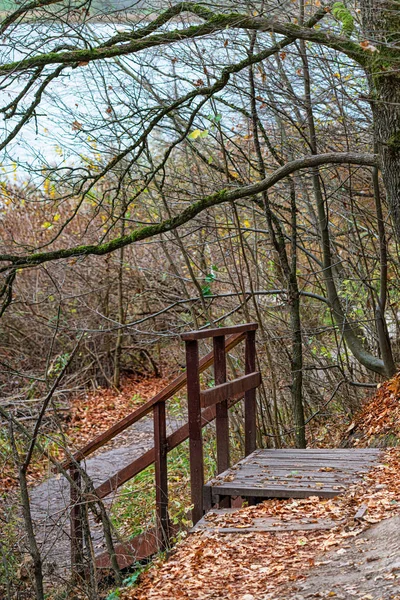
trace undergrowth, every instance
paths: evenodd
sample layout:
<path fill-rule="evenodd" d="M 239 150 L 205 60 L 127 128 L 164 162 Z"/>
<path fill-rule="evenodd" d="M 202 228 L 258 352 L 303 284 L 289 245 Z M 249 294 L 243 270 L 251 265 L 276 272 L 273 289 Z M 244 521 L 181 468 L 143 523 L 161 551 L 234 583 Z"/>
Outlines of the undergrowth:
<path fill-rule="evenodd" d="M 155 501 L 155 478 L 154 465 L 151 465 L 120 488 L 117 498 L 113 503 L 111 514 L 112 522 L 123 538 L 130 538 L 140 534 L 156 526 Z M 189 449 L 189 441 L 187 440 L 168 453 L 167 462 L 168 473 L 169 513 L 171 522 L 178 531 L 183 531 L 191 526 L 190 470 Z M 215 428 L 213 424 L 203 429 L 204 478 L 206 482 L 216 474 L 216 451 Z M 174 417 L 180 417 L 186 420 L 184 403 L 186 402 L 178 396 L 172 398 L 168 406 L 168 414 Z M 231 427 L 230 436 L 231 462 L 235 462 L 241 457 L 240 438 L 237 431 L 233 432 Z"/>
<path fill-rule="evenodd" d="M 10 502 L 0 508 L 2 514 L 0 522 L 0 597 L 13 597 L 14 593 L 19 594 L 19 587 L 25 587 L 20 574 L 22 558 L 21 551 L 19 546 L 21 526 L 17 503 Z"/>
<path fill-rule="evenodd" d="M 133 537 L 155 526 L 156 522 L 155 509 L 155 480 L 154 465 L 151 465 L 132 479 L 121 488 L 117 499 L 113 504 L 111 515 L 113 523 L 120 532 L 123 537 Z M 189 444 L 188 440 L 168 453 L 168 471 L 169 511 L 170 518 L 173 525 L 183 528 L 189 527 L 191 523 L 190 518 L 191 503 L 190 498 L 190 477 Z M 205 477 L 209 478 L 215 473 L 216 457 L 215 441 L 212 436 L 204 436 L 204 455 Z"/>

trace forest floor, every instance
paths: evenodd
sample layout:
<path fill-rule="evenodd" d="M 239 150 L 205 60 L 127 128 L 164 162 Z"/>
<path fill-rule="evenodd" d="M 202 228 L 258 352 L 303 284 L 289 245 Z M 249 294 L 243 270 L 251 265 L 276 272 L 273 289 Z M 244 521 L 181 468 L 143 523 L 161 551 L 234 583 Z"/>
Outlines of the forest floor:
<path fill-rule="evenodd" d="M 121 389 L 102 388 L 77 396 L 71 400 L 63 432 L 71 448 L 77 450 L 94 438 L 130 413 L 156 394 L 169 383 L 170 378 L 150 377 L 125 377 L 122 381 Z M 5 454 L 4 458 L 0 467 L 0 494 L 18 487 L 18 482 L 14 468 L 9 456 Z M 51 474 L 51 468 L 45 457 L 36 455 L 28 473 L 28 480 L 31 485 L 36 485 L 42 479 Z M 119 435 L 107 445 L 107 450 L 131 444 L 133 435 L 137 440 L 140 446 L 141 435 L 136 438 L 138 431 L 129 429 L 127 431 Z M 47 449 L 57 458 L 63 460 L 62 451 L 58 434 L 48 430 L 43 440 L 51 444 L 54 437 L 55 442 Z M 143 433 L 149 433 L 149 427 L 145 424 Z"/>

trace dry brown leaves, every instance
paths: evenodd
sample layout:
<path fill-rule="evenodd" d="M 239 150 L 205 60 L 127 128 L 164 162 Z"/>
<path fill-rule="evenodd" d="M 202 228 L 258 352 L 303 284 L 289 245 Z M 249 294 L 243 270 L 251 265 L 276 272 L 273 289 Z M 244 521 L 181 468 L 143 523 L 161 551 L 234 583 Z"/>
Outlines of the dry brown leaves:
<path fill-rule="evenodd" d="M 381 385 L 372 399 L 368 401 L 362 410 L 357 416 L 354 423 L 349 428 L 352 432 L 352 436 L 356 440 L 352 443 L 357 446 L 366 445 L 376 445 L 377 438 L 383 437 L 391 434 L 396 437 L 400 436 L 400 372 L 390 380 Z"/>
<path fill-rule="evenodd" d="M 79 448 L 123 418 L 136 408 L 155 395 L 169 383 L 170 378 L 127 378 L 122 381 L 121 390 L 101 388 L 84 396 L 74 398 L 71 402 L 70 418 L 64 433 L 73 447 Z M 0 464 L 0 493 L 8 491 L 17 487 L 18 483 L 13 463 L 8 459 Z M 29 470 L 28 479 L 31 484 L 37 483 L 48 470 L 48 461 L 44 456 L 32 463 Z M 63 456 L 62 450 L 54 447 L 51 451 L 55 458 L 62 460 Z"/>
<path fill-rule="evenodd" d="M 168 561 L 154 566 L 142 578 L 141 584 L 136 589 L 123 591 L 120 600 L 177 600 L 181 599 L 200 600 L 260 600 L 264 598 L 280 598 L 280 586 L 304 578 L 310 568 L 323 559 L 323 552 L 337 546 L 339 552 L 344 551 L 352 539 L 371 524 L 393 515 L 400 508 L 400 449 L 392 449 L 387 451 L 382 460 L 361 482 L 348 489 L 347 493 L 334 499 L 324 500 L 314 497 L 302 500 L 269 500 L 257 506 L 245 508 L 235 515 L 235 527 L 240 518 L 245 525 L 254 518 L 272 517 L 284 522 L 298 523 L 305 519 L 309 522 L 338 521 L 338 526 L 329 530 L 234 534 L 200 533 L 193 534 L 181 543 Z M 366 505 L 368 509 L 363 521 L 355 521 L 354 517 L 360 505 Z M 224 520 L 217 516 L 218 526 L 228 526 L 231 515 Z"/>
<path fill-rule="evenodd" d="M 77 445 L 81 446 L 125 417 L 136 408 L 155 395 L 170 382 L 170 378 L 152 378 L 146 379 L 126 378 L 120 390 L 102 388 L 83 397 L 77 398 L 72 401 L 71 412 L 71 418 L 67 434 L 70 440 Z"/>

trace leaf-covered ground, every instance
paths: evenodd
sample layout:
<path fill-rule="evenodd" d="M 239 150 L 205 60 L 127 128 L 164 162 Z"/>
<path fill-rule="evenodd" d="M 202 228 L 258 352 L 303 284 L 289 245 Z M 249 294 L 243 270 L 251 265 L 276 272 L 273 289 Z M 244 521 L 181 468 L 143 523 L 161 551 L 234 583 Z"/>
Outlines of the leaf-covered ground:
<path fill-rule="evenodd" d="M 348 429 L 348 434 L 347 445 L 351 445 L 360 447 L 371 446 L 395 446 L 399 444 L 400 438 L 400 372 L 390 380 L 378 386 L 378 390 L 372 398 L 365 403 L 361 411 L 357 414 L 355 419 Z"/>
<path fill-rule="evenodd" d="M 100 389 L 88 394 L 84 397 L 76 398 L 72 401 L 71 410 L 71 417 L 68 430 L 69 439 L 76 445 L 81 446 L 116 423 L 168 385 L 170 378 L 126 378 L 120 391 L 113 389 Z"/>
<path fill-rule="evenodd" d="M 72 448 L 79 448 L 120 420 L 157 393 L 169 383 L 170 378 L 144 378 L 128 377 L 123 380 L 121 390 L 102 388 L 72 399 L 67 421 L 64 428 L 64 433 Z M 0 494 L 17 487 L 18 483 L 13 463 L 10 445 L 6 439 L 0 439 Z M 37 454 L 30 468 L 28 476 L 30 484 L 35 484 L 48 472 L 48 466 L 46 458 Z M 56 458 L 63 459 L 63 454 L 61 448 L 57 443 L 57 433 L 48 432 L 41 441 Z M 115 442 L 118 444 L 118 437 Z"/>
<path fill-rule="evenodd" d="M 247 524 L 256 517 L 273 517 L 285 522 L 297 523 L 305 518 L 309 521 L 338 521 L 338 526 L 330 530 L 254 533 L 238 534 L 198 533 L 189 535 L 175 550 L 168 561 L 155 565 L 142 575 L 138 588 L 122 590 L 120 597 L 124 600 L 261 600 L 272 598 L 286 598 L 282 591 L 288 583 L 301 582 L 313 567 L 324 561 L 324 553 L 333 548 L 339 552 L 344 552 L 353 539 L 369 526 L 400 512 L 400 449 L 387 450 L 380 462 L 361 482 L 353 486 L 342 496 L 324 501 L 315 497 L 302 500 L 268 500 L 257 506 L 244 508 L 234 516 L 236 528 L 240 522 Z M 355 520 L 356 511 L 364 504 L 368 509 L 362 520 Z M 224 519 L 216 516 L 219 526 L 228 525 L 232 519 L 231 515 Z"/>

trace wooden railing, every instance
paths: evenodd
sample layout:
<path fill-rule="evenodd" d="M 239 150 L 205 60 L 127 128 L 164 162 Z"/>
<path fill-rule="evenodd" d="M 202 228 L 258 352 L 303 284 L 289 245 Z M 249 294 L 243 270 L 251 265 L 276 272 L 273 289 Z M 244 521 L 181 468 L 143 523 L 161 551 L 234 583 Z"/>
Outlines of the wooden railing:
<path fill-rule="evenodd" d="M 249 323 L 241 326 L 203 330 L 188 333 L 181 336 L 186 345 L 187 384 L 190 452 L 192 515 L 193 524 L 197 523 L 202 517 L 204 512 L 204 468 L 201 417 L 202 408 L 215 407 L 216 423 L 217 469 L 218 474 L 224 471 L 229 467 L 230 460 L 229 445 L 229 398 L 245 397 L 245 452 L 246 456 L 256 449 L 256 401 L 255 392 L 261 381 L 261 375 L 256 370 L 256 355 L 255 332 L 258 327 L 257 323 Z M 230 382 L 226 382 L 227 375 L 225 345 L 225 335 L 236 332 L 244 334 L 246 343 L 245 354 L 245 375 Z M 214 357 L 214 371 L 215 387 L 204 391 L 200 390 L 200 377 L 198 346 L 198 340 L 213 337 Z"/>
<path fill-rule="evenodd" d="M 229 451 L 228 408 L 245 396 L 245 449 L 247 454 L 255 449 L 256 431 L 255 426 L 256 420 L 255 389 L 260 383 L 260 374 L 255 371 L 255 331 L 258 325 L 252 323 L 234 327 L 203 330 L 181 335 L 186 344 L 187 370 L 151 399 L 123 419 L 95 438 L 62 465 L 70 470 L 71 480 L 71 559 L 73 572 L 82 572 L 83 556 L 82 500 L 80 462 L 152 411 L 154 424 L 154 447 L 116 473 L 94 490 L 98 498 L 104 498 L 150 465 L 155 464 L 156 508 L 157 525 L 156 529 L 157 547 L 161 550 L 168 545 L 170 534 L 168 511 L 168 486 L 167 453 L 189 438 L 192 497 L 194 506 L 192 518 L 195 523 L 203 514 L 203 503 L 202 499 L 204 479 L 203 470 L 202 428 L 216 418 L 218 473 L 229 467 Z M 186 385 L 188 392 L 188 422 L 168 436 L 166 425 L 166 402 Z M 245 376 L 226 383 L 226 353 L 246 339 Z M 215 387 L 200 393 L 199 375 L 214 363 Z M 213 337 L 214 349 L 200 360 L 198 354 L 198 340 Z"/>

